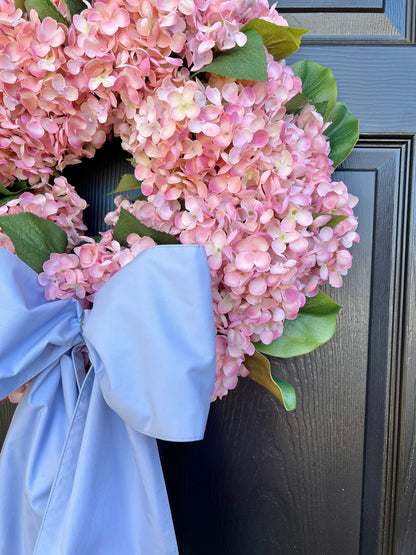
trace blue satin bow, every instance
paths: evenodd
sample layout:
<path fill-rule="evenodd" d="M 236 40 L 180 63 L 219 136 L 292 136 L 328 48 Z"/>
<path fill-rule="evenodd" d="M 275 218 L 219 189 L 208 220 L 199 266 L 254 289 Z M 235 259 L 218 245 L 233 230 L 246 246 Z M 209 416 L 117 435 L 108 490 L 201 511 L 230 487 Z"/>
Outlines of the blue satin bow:
<path fill-rule="evenodd" d="M 178 552 L 155 438 L 177 441 L 191 441 L 203 438 L 215 373 L 215 335 L 209 274 L 204 248 L 192 245 L 150 247 L 109 280 L 97 294 L 92 311 L 83 311 L 74 299 L 47 302 L 34 272 L 15 256 L 0 247 L 0 399 L 5 397 L 27 381 L 34 379 L 17 408 L 0 456 L 0 553 L 19 555 L 165 555 Z M 92 366 L 86 376 L 81 348 L 88 346 Z"/>

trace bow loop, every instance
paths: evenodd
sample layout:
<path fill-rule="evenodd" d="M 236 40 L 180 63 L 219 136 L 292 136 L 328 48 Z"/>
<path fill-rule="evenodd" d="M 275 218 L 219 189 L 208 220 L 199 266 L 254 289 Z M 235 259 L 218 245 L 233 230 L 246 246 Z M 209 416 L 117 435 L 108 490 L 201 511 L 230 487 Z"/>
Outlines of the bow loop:
<path fill-rule="evenodd" d="M 17 257 L 3 248 L 0 248 L 0 297 L 1 301 L 0 322 L 0 399 L 5 397 L 41 372 L 55 365 L 67 351 L 83 341 L 80 331 L 80 318 L 83 311 L 74 299 L 51 301 L 45 301 L 44 288 L 38 283 L 37 274 Z"/>
<path fill-rule="evenodd" d="M 92 363 L 104 397 L 109 406 L 135 430 L 151 436 L 172 441 L 190 441 L 202 438 L 208 413 L 215 375 L 215 332 L 209 271 L 204 248 L 196 245 L 162 245 L 148 248 L 111 278 L 96 295 L 93 308 L 83 328 Z"/>

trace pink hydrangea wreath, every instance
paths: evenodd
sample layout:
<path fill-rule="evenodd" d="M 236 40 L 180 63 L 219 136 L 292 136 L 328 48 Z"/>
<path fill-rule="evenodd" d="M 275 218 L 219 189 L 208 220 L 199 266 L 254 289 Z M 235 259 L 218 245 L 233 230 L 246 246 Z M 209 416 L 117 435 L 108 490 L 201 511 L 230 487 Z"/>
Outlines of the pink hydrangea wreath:
<path fill-rule="evenodd" d="M 330 123 L 309 103 L 289 112 L 288 103 L 302 94 L 302 81 L 283 60 L 277 60 L 265 49 L 267 80 L 235 79 L 205 69 L 222 53 L 244 47 L 248 40 L 247 23 L 256 19 L 284 28 L 288 23 L 263 0 L 99 0 L 75 14 L 62 2 L 54 0 L 55 17 L 39 18 L 34 8 L 25 13 L 9 0 L 0 0 L 0 177 L 4 197 L 0 216 L 29 212 L 54 222 L 68 234 L 67 252 L 52 253 L 39 276 L 47 299 L 75 297 L 85 308 L 93 304 L 95 292 L 125 264 L 155 242 L 152 237 L 130 233 L 124 246 L 113 233 L 121 213 L 129 212 L 148 227 L 174 236 L 179 242 L 205 245 L 210 270 L 217 336 L 217 374 L 212 399 L 221 398 L 237 385 L 238 377 L 249 375 L 244 361 L 254 354 L 257 341 L 268 346 L 283 334 L 285 320 L 294 320 L 307 299 L 315 296 L 325 281 L 338 288 L 353 261 L 348 250 L 358 239 L 353 208 L 357 201 L 342 182 L 332 182 L 334 166 L 330 157 L 331 145 L 325 134 Z M 88 237 L 81 217 L 86 204 L 59 171 L 85 157 L 92 157 L 111 134 L 120 138 L 124 149 L 130 153 L 142 193 L 138 200 L 116 197 L 116 209 L 104 219 L 112 227 L 97 240 Z M 0 232 L 0 245 L 14 252 L 13 243 L 5 232 Z"/>

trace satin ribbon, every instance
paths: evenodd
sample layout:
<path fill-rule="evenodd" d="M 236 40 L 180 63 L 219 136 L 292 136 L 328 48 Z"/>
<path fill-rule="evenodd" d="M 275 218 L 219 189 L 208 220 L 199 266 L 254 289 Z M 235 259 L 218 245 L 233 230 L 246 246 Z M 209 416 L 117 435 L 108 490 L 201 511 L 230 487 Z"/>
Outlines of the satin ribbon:
<path fill-rule="evenodd" d="M 33 378 L 17 409 L 0 456 L 0 552 L 18 555 L 78 554 L 122 555 L 178 553 L 155 438 L 173 441 L 194 441 L 203 437 L 215 375 L 215 335 L 208 265 L 203 247 L 192 245 L 150 247 L 118 272 L 97 292 L 92 311 L 83 311 L 75 299 L 47 302 L 34 272 L 8 251 L 0 248 L 0 399 Z M 81 350 L 86 344 L 92 365 L 86 376 Z"/>

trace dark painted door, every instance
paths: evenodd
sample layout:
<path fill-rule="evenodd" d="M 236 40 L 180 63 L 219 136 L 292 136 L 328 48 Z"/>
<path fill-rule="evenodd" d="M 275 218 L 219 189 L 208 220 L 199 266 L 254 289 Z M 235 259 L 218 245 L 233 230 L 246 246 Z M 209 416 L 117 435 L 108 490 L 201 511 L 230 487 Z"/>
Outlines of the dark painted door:
<path fill-rule="evenodd" d="M 357 211 L 360 221 L 361 244 L 353 246 L 354 264 L 342 290 L 329 292 L 343 306 L 335 338 L 321 349 L 309 355 L 286 361 L 273 361 L 273 374 L 295 385 L 298 395 L 298 409 L 287 415 L 275 399 L 249 379 L 241 380 L 237 390 L 212 405 L 205 441 L 187 445 L 161 444 L 161 449 L 181 555 L 351 555 L 416 555 L 416 334 L 416 317 L 415 174 L 416 96 L 415 0 L 280 0 L 279 9 L 292 25 L 311 29 L 293 60 L 309 57 L 333 69 L 339 85 L 339 99 L 345 101 L 361 123 L 361 139 L 353 153 L 337 174 L 360 199 Z M 112 189 L 120 175 L 130 168 L 121 152 L 108 145 L 98 159 L 71 170 L 71 183 L 80 185 L 102 213 L 109 201 L 103 193 Z M 11 409 L 7 403 L 0 407 L 0 427 L 4 434 Z M 90 214 L 91 225 L 96 227 L 96 215 Z"/>

